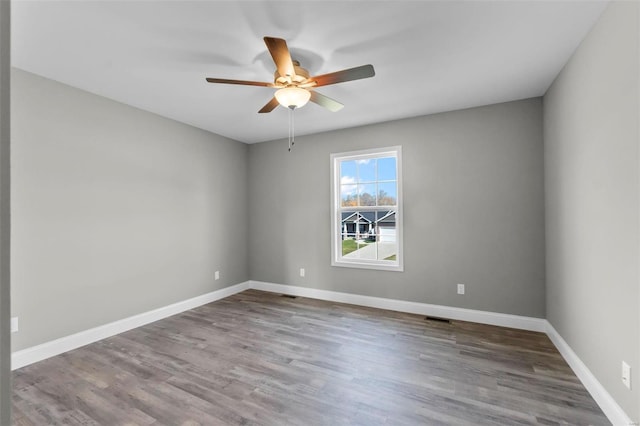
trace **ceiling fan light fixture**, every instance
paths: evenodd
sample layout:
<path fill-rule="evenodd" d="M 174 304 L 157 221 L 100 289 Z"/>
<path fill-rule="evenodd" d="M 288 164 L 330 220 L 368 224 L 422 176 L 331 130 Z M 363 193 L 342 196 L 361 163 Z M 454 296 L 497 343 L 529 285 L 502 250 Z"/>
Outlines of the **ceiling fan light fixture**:
<path fill-rule="evenodd" d="M 275 97 L 280 104 L 286 108 L 294 109 L 303 107 L 309 100 L 311 96 L 310 91 L 297 87 L 293 86 L 280 89 L 275 92 Z"/>

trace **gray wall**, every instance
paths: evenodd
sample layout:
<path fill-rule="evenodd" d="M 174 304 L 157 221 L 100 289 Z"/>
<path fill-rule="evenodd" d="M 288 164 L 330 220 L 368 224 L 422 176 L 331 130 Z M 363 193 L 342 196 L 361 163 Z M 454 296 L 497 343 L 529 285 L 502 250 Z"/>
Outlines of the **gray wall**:
<path fill-rule="evenodd" d="M 251 145 L 249 151 L 249 204 L 252 212 L 249 243 L 250 277 L 256 280 L 358 294 L 545 318 L 545 294 L 542 119 L 541 98 L 533 99 L 409 119 L 296 138 L 294 150 L 288 154 L 286 140 Z M 330 257 L 330 153 L 393 145 L 403 145 L 405 272 L 389 272 L 332 267 Z M 466 283 L 466 296 L 456 295 L 456 283 Z M 300 267 L 306 268 L 306 278 L 299 277 Z"/>
<path fill-rule="evenodd" d="M 10 1 L 0 1 L 0 425 L 10 425 L 10 396 L 11 392 L 10 379 L 10 362 L 11 356 L 10 333 L 10 243 L 10 127 Z"/>
<path fill-rule="evenodd" d="M 248 280 L 247 249 L 247 145 L 203 131 L 15 69 L 12 75 L 12 269 L 12 314 L 20 318 L 20 332 L 13 334 L 13 349 L 18 350 Z M 221 270 L 221 280 L 214 281 L 214 270 Z"/>
<path fill-rule="evenodd" d="M 638 120 L 639 112 L 638 2 L 615 3 L 609 5 L 602 17 L 577 50 L 544 97 L 544 117 L 547 249 L 547 317 L 553 326 L 632 419 L 640 420 L 640 365 L 639 290 L 638 251 L 639 231 L 639 147 Z M 621 360 L 626 360 L 632 367 L 632 391 L 626 390 L 621 381 Z"/>

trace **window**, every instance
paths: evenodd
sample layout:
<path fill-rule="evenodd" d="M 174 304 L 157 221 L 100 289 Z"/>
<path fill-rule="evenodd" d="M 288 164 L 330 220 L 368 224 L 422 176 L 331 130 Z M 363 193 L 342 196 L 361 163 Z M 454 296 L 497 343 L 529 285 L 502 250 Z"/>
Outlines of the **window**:
<path fill-rule="evenodd" d="M 332 181 L 332 266 L 338 266 L 399 271 L 403 270 L 402 249 L 401 146 L 331 155 Z"/>

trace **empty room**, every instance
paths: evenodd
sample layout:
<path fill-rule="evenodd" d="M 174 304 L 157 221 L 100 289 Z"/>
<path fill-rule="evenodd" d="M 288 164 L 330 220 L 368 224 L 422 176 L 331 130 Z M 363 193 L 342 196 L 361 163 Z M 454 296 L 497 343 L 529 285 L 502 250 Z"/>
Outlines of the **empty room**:
<path fill-rule="evenodd" d="M 122 1 L 0 0 L 0 425 L 640 425 L 640 2 L 632 1 Z"/>

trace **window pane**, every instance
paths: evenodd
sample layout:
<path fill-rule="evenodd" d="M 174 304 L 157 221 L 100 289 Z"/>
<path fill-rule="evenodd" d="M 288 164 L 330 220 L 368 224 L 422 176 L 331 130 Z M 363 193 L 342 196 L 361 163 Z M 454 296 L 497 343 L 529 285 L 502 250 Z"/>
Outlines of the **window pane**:
<path fill-rule="evenodd" d="M 383 206 L 392 206 L 396 205 L 397 201 L 397 187 L 396 182 L 387 182 L 383 183 L 378 183 L 378 205 Z"/>
<path fill-rule="evenodd" d="M 377 160 L 378 171 L 378 175 L 377 179 L 380 181 L 387 180 L 396 180 L 396 157 L 384 157 L 386 158 L 381 158 Z"/>
<path fill-rule="evenodd" d="M 355 242 L 356 236 L 355 232 L 356 228 L 356 224 L 358 220 L 358 214 L 352 210 L 348 212 L 342 212 L 340 216 L 342 221 L 338 225 L 339 228 L 338 231 L 340 233 L 342 244 L 342 255 L 348 254 L 348 253 L 357 249 L 357 243 Z"/>
<path fill-rule="evenodd" d="M 366 159 L 364 160 L 357 160 L 358 168 L 358 183 L 367 182 L 374 182 L 376 179 L 376 167 L 377 159 Z"/>
<path fill-rule="evenodd" d="M 359 259 L 376 260 L 377 258 L 377 249 L 376 244 L 371 242 L 365 241 L 360 241 L 358 250 L 351 255 Z"/>
<path fill-rule="evenodd" d="M 350 161 L 342 161 L 340 164 L 340 172 L 341 184 L 353 184 L 357 183 L 357 168 L 355 159 Z"/>
<path fill-rule="evenodd" d="M 396 260 L 397 250 L 397 239 L 396 218 L 395 211 L 389 211 L 387 212 L 378 212 L 378 219 L 376 225 L 376 239 L 378 260 Z"/>
<path fill-rule="evenodd" d="M 376 184 L 363 184 L 358 185 L 359 197 L 359 206 L 376 206 Z"/>
<path fill-rule="evenodd" d="M 353 206 L 357 206 L 357 185 L 353 184 L 351 185 L 341 185 L 341 206 L 346 207 Z"/>

